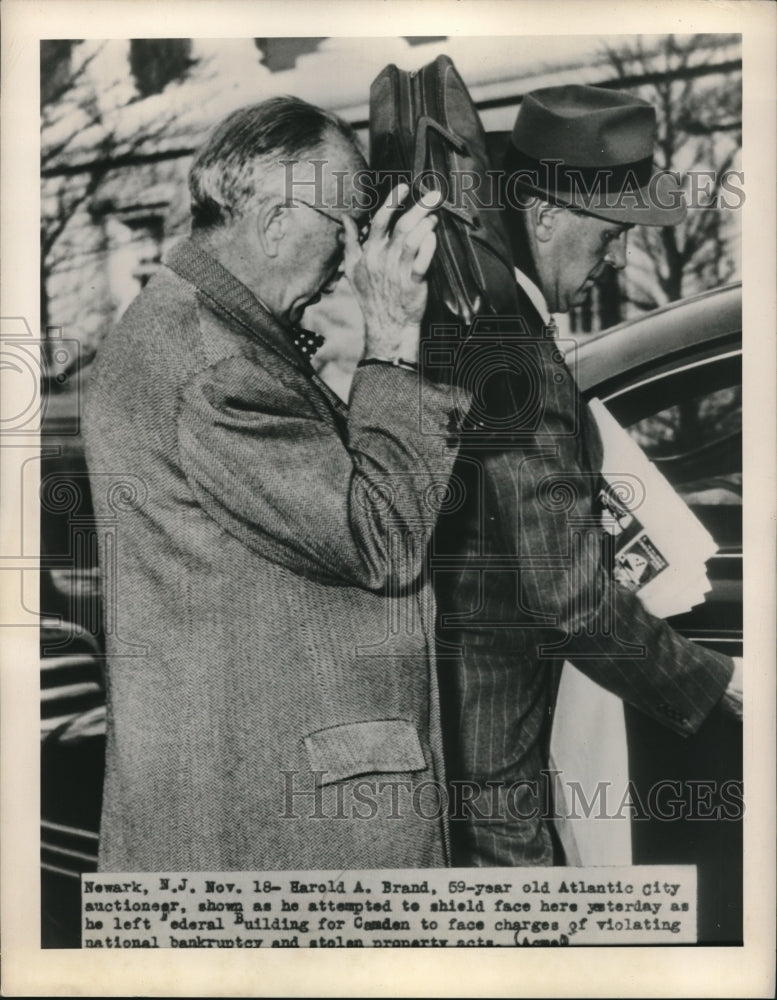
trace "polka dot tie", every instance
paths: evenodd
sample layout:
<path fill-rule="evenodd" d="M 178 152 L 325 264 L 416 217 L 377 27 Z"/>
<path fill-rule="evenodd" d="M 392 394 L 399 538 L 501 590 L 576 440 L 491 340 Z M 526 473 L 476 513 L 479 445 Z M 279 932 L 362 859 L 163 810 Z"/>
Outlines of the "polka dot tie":
<path fill-rule="evenodd" d="M 315 353 L 325 342 L 325 338 L 317 333 L 300 328 L 296 328 L 293 333 L 293 342 L 298 351 L 305 357 L 310 359 Z"/>

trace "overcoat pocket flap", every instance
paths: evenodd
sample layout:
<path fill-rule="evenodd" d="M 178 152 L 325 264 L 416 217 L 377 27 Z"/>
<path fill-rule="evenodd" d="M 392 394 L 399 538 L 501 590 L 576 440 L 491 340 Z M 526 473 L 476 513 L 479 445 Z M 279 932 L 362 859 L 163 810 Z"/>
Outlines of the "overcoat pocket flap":
<path fill-rule="evenodd" d="M 426 763 L 416 728 L 410 721 L 399 719 L 372 720 L 335 726 L 309 734 L 304 740 L 312 770 L 321 773 L 320 784 L 326 785 L 362 774 L 377 772 L 403 772 L 425 770 Z"/>

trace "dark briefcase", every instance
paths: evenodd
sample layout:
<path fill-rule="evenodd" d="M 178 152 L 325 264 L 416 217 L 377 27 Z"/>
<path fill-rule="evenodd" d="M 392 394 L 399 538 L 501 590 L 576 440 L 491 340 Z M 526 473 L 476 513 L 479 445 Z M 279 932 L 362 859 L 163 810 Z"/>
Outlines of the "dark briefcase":
<path fill-rule="evenodd" d="M 517 312 L 517 295 L 509 243 L 498 208 L 499 194 L 496 174 L 490 167 L 485 135 L 476 109 L 463 82 L 449 57 L 442 55 L 418 71 L 405 72 L 392 65 L 387 66 L 372 83 L 370 94 L 370 162 L 385 190 L 401 178 L 410 181 L 414 201 L 433 188 L 446 197 L 438 213 L 438 246 L 429 273 L 429 303 L 424 325 L 424 339 L 434 335 L 434 327 L 455 325 L 463 333 L 476 316 L 514 316 Z"/>

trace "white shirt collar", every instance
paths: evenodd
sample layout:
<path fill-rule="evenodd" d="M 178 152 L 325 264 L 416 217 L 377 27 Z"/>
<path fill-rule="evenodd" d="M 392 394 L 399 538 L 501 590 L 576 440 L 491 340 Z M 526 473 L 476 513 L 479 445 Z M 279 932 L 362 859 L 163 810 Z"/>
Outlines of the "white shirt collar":
<path fill-rule="evenodd" d="M 550 313 L 544 295 L 540 289 L 526 274 L 516 267 L 514 270 L 516 281 L 526 294 L 546 325 L 552 325 L 553 319 Z"/>

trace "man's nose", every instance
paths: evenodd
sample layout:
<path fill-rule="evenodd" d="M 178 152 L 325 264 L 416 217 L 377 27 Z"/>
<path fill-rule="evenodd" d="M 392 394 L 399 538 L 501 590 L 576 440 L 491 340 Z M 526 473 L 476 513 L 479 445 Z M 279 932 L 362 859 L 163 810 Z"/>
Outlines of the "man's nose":
<path fill-rule="evenodd" d="M 615 240 L 611 241 L 604 258 L 605 263 L 614 268 L 620 270 L 625 268 L 627 260 L 627 233 L 625 232 Z"/>

